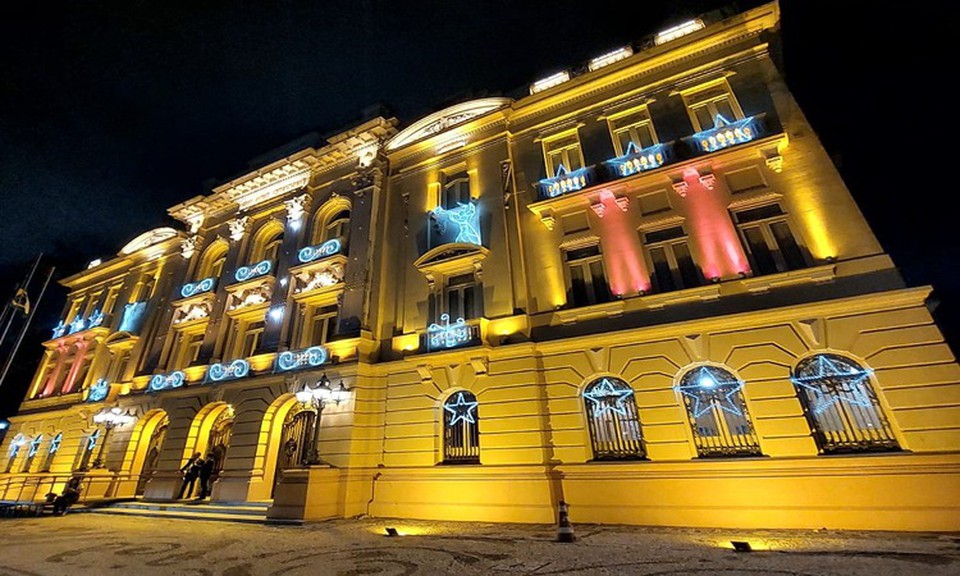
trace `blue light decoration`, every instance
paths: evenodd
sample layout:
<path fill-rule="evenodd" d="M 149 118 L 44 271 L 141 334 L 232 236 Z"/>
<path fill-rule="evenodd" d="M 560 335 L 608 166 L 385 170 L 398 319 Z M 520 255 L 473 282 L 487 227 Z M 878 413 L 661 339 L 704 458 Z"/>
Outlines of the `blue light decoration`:
<path fill-rule="evenodd" d="M 26 439 L 22 434 L 18 433 L 12 440 L 8 450 L 8 456 L 11 458 L 15 458 L 19 453 L 20 448 L 26 443 Z"/>
<path fill-rule="evenodd" d="M 117 331 L 133 333 L 138 332 L 144 319 L 147 303 L 145 300 L 131 303 L 125 305 L 121 321 Z"/>
<path fill-rule="evenodd" d="M 429 350 L 444 349 L 452 348 L 466 343 L 471 340 L 471 332 L 470 328 L 462 317 L 451 323 L 449 315 L 445 313 L 440 316 L 441 324 L 435 323 L 430 324 L 427 329 L 427 342 Z"/>
<path fill-rule="evenodd" d="M 720 371 L 712 371 L 707 365 L 696 369 L 696 374 L 692 376 L 689 384 L 680 384 L 674 387 L 680 393 L 693 399 L 691 410 L 694 417 L 698 418 L 709 411 L 714 406 L 723 411 L 739 416 L 743 416 L 742 410 L 732 398 L 744 387 L 744 381 L 720 378 L 724 374 Z"/>
<path fill-rule="evenodd" d="M 445 209 L 439 206 L 432 211 L 432 215 L 439 222 L 441 235 L 445 235 L 445 227 L 448 222 L 457 226 L 457 233 L 452 242 L 482 245 L 480 232 L 479 213 L 475 201 L 466 203 L 458 203 L 457 208 Z"/>
<path fill-rule="evenodd" d="M 100 378 L 90 388 L 88 392 L 87 399 L 88 402 L 99 402 L 104 400 L 108 395 L 110 387 L 109 383 L 106 379 Z"/>
<path fill-rule="evenodd" d="M 86 451 L 92 451 L 96 446 L 101 434 L 100 428 L 96 428 L 87 438 L 87 444 Z"/>
<path fill-rule="evenodd" d="M 153 376 L 149 382 L 149 390 L 153 391 L 157 391 L 182 387 L 185 382 L 186 378 L 184 372 L 178 370 L 165 375 L 166 374 L 157 374 Z"/>
<path fill-rule="evenodd" d="M 712 152 L 753 140 L 763 132 L 759 116 L 753 116 L 732 122 L 718 114 L 715 119 L 715 127 L 699 132 L 693 135 L 692 139 L 698 149 L 703 152 Z"/>
<path fill-rule="evenodd" d="M 180 293 L 181 297 L 186 298 L 211 291 L 216 285 L 216 278 L 212 277 L 209 277 L 194 283 L 188 283 L 182 286 Z"/>
<path fill-rule="evenodd" d="M 628 408 L 623 404 L 634 396 L 634 392 L 632 388 L 614 383 L 610 378 L 603 378 L 600 382 L 589 389 L 583 392 L 583 396 L 593 404 L 594 417 L 600 417 L 609 412 L 613 412 L 624 417 L 629 417 Z"/>
<path fill-rule="evenodd" d="M 478 404 L 476 401 L 472 402 L 465 400 L 463 392 L 458 392 L 456 403 L 450 403 L 449 400 L 443 406 L 444 410 L 451 414 L 448 426 L 453 427 L 460 421 L 471 424 L 477 423 L 474 414 Z"/>
<path fill-rule="evenodd" d="M 98 309 L 96 309 L 87 320 L 87 329 L 99 326 L 103 323 L 104 318 L 104 314 Z"/>
<path fill-rule="evenodd" d="M 54 339 L 62 337 L 67 332 L 67 326 L 62 319 L 61 319 L 57 325 L 53 328 L 52 338 Z"/>
<path fill-rule="evenodd" d="M 557 169 L 554 177 L 543 179 L 539 181 L 541 195 L 547 198 L 553 198 L 571 192 L 580 190 L 593 184 L 595 171 L 593 167 L 589 166 L 570 172 L 561 164 Z"/>
<path fill-rule="evenodd" d="M 30 443 L 27 456 L 31 458 L 35 456 L 39 450 L 43 438 L 43 434 L 38 434 Z"/>
<path fill-rule="evenodd" d="M 334 255 L 340 252 L 342 248 L 342 244 L 341 240 L 336 238 L 327 241 L 319 245 L 305 247 L 298 252 L 298 260 L 302 263 L 307 263 Z"/>
<path fill-rule="evenodd" d="M 56 453 L 59 449 L 62 442 L 63 435 L 61 431 L 55 435 L 51 441 L 49 446 L 48 453 L 52 454 Z"/>
<path fill-rule="evenodd" d="M 73 334 L 81 331 L 85 329 L 86 325 L 85 320 L 78 314 L 70 324 L 69 327 L 68 334 Z"/>
<path fill-rule="evenodd" d="M 287 371 L 294 370 L 306 367 L 316 367 L 325 364 L 329 359 L 329 353 L 326 347 L 322 346 L 314 346 L 298 351 L 285 351 L 278 354 L 276 362 L 276 370 L 281 371 Z"/>
<path fill-rule="evenodd" d="M 640 150 L 635 143 L 631 141 L 623 155 L 604 162 L 619 177 L 624 177 L 657 168 L 663 165 L 670 158 L 670 147 L 666 144 L 655 144 Z"/>
<path fill-rule="evenodd" d="M 248 361 L 244 359 L 236 359 L 228 363 L 215 363 L 210 366 L 207 373 L 209 380 L 216 382 L 246 377 L 249 373 L 250 369 L 250 365 Z"/>
<path fill-rule="evenodd" d="M 254 278 L 268 274 L 272 268 L 272 262 L 268 260 L 264 260 L 254 265 L 248 266 L 243 266 L 237 269 L 235 273 L 235 278 L 239 283 Z"/>
<path fill-rule="evenodd" d="M 873 403 L 865 386 L 873 372 L 869 369 L 865 369 L 832 359 L 825 355 L 818 355 L 814 362 L 814 370 L 802 376 L 793 376 L 791 379 L 794 384 L 812 392 L 815 398 L 810 409 L 818 416 L 835 404 L 841 402 L 865 408 L 873 408 Z M 845 385 L 841 387 L 832 387 L 837 393 L 828 395 L 824 393 L 822 383 L 831 380 L 841 379 Z"/>

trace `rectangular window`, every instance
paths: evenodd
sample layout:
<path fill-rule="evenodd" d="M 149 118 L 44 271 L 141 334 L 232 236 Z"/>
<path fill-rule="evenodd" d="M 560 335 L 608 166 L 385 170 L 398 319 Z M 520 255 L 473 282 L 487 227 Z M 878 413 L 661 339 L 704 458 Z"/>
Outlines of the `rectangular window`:
<path fill-rule="evenodd" d="M 244 333 L 241 348 L 237 357 L 241 358 L 245 358 L 253 355 L 258 348 L 261 341 L 265 326 L 263 321 L 247 323 Z"/>
<path fill-rule="evenodd" d="M 182 369 L 192 365 L 198 360 L 204 337 L 204 332 L 192 333 L 185 333 L 181 332 L 178 336 L 178 342 L 177 353 L 171 368 L 177 370 Z"/>
<path fill-rule="evenodd" d="M 566 172 L 572 172 L 585 166 L 579 140 L 578 134 L 574 132 L 569 134 L 549 140 L 543 141 L 546 168 L 548 179 L 557 176 L 559 169 L 562 165 Z"/>
<path fill-rule="evenodd" d="M 643 235 L 646 249 L 648 255 L 653 284 L 657 292 L 665 292 L 702 285 L 701 273 L 698 267 L 694 262 L 682 227 L 673 227 L 667 229 L 649 232 Z"/>
<path fill-rule="evenodd" d="M 336 329 L 337 321 L 337 306 L 316 307 L 312 309 L 310 325 L 310 330 L 309 341 L 305 343 L 305 346 L 311 346 L 326 343 L 332 339 Z"/>
<path fill-rule="evenodd" d="M 631 143 L 637 149 L 643 149 L 658 143 L 658 139 L 648 112 L 645 106 L 637 110 L 608 119 L 608 121 L 617 156 L 621 156 L 627 153 Z"/>
<path fill-rule="evenodd" d="M 461 318 L 467 320 L 477 318 L 482 315 L 482 309 L 480 287 L 473 272 L 450 277 L 446 280 L 441 303 L 442 313 L 447 313 L 452 321 Z"/>
<path fill-rule="evenodd" d="M 777 203 L 739 211 L 734 213 L 734 219 L 752 262 L 754 276 L 800 269 L 807 266 L 806 258 L 789 225 L 787 216 Z"/>
<path fill-rule="evenodd" d="M 109 315 L 113 313 L 121 286 L 119 283 L 110 287 L 105 298 L 102 309 L 103 315 Z"/>
<path fill-rule="evenodd" d="M 452 209 L 456 208 L 461 204 L 467 204 L 471 201 L 470 181 L 469 174 L 464 171 L 455 174 L 447 175 L 444 180 L 441 192 L 440 206 L 446 209 Z"/>
<path fill-rule="evenodd" d="M 684 94 L 683 96 L 696 132 L 707 130 L 715 127 L 717 116 L 721 116 L 726 120 L 731 122 L 745 118 L 743 113 L 728 83 L 725 80 Z"/>
<path fill-rule="evenodd" d="M 611 297 L 605 276 L 601 255 L 597 244 L 589 247 L 566 251 L 565 256 L 569 278 L 568 303 L 575 307 L 585 306 L 609 301 Z"/>

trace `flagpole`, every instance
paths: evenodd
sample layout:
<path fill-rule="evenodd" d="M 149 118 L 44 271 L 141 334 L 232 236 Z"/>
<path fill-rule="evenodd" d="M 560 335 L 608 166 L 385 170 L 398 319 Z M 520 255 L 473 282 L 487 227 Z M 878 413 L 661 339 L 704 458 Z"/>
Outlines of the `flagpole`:
<path fill-rule="evenodd" d="M 30 312 L 21 330 L 14 347 L 8 357 L 2 372 L 0 372 L 0 387 L 2 387 L 7 373 L 28 329 L 37 310 L 44 294 L 53 275 L 55 268 L 51 267 L 43 284 L 35 303 L 31 308 Z"/>
<path fill-rule="evenodd" d="M 4 311 L 10 309 L 9 319 L 0 337 L 0 350 L 5 341 L 10 328 L 16 315 L 13 303 L 21 289 L 25 290 L 29 296 L 29 287 L 35 272 L 39 264 L 43 254 L 41 252 L 37 257 L 27 277 L 25 282 L 18 284 L 14 292 L 13 299 L 5 306 Z M 0 378 L 1 383 L 3 378 Z"/>

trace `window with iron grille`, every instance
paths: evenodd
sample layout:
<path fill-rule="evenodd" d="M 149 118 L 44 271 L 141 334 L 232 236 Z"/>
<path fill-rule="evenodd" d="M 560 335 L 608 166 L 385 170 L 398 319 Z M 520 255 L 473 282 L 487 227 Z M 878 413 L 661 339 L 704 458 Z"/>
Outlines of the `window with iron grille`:
<path fill-rule="evenodd" d="M 480 464 L 478 403 L 475 396 L 467 391 L 458 391 L 450 396 L 444 403 L 441 416 L 443 420 L 443 464 Z"/>
<path fill-rule="evenodd" d="M 615 378 L 604 377 L 590 384 L 584 389 L 583 394 L 594 460 L 619 460 L 642 459 L 645 455 L 642 432 L 633 390 L 626 382 Z"/>
<path fill-rule="evenodd" d="M 871 384 L 872 371 L 864 368 L 851 359 L 835 354 L 819 354 L 802 360 L 797 366 L 792 378 L 821 453 L 895 451 L 900 449 L 889 422 L 884 414 Z"/>
<path fill-rule="evenodd" d="M 728 371 L 716 366 L 701 366 L 685 372 L 676 388 L 683 397 L 699 457 L 720 457 L 761 455 L 760 447 L 742 393 L 743 383 Z"/>

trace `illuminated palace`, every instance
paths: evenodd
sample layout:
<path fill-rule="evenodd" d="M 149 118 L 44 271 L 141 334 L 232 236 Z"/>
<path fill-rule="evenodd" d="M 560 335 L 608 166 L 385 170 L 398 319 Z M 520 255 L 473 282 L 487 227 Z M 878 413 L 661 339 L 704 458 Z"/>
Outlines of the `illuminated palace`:
<path fill-rule="evenodd" d="M 406 125 L 378 116 L 170 208 L 183 229 L 156 228 L 133 239 L 117 253 L 63 280 L 70 293 L 22 406 L 0 450 L 0 500 L 34 500 L 81 475 L 86 497 L 169 501 L 178 497 L 183 466 L 195 452 L 216 459 L 212 503 L 258 503 L 273 520 L 311 520 L 354 516 L 551 523 L 560 500 L 569 502 L 573 521 L 659 525 L 960 531 L 960 368 L 925 306 L 931 287 L 905 287 L 784 83 L 770 46 L 779 41 L 779 8 L 768 4 L 729 18 L 693 20 L 534 83 L 517 99 L 494 97 L 460 103 Z"/>

